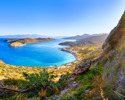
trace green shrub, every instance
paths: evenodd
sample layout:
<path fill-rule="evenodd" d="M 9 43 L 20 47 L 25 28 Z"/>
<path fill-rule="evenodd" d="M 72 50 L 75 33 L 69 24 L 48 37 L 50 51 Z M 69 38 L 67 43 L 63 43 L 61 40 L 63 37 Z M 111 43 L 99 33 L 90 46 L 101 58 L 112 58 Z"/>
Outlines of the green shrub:
<path fill-rule="evenodd" d="M 59 89 L 63 88 L 64 85 L 63 85 L 61 80 L 57 82 L 56 83 L 51 80 L 57 76 L 53 75 L 52 76 L 52 72 L 50 73 L 49 73 L 44 69 L 43 71 L 38 74 L 31 74 L 23 73 L 23 75 L 28 82 L 26 83 L 28 84 L 22 84 L 22 86 L 24 86 L 26 88 L 30 88 L 31 90 L 32 91 L 27 94 L 29 95 L 27 96 L 32 97 L 36 95 L 37 97 L 40 90 L 41 91 L 42 88 L 44 90 L 42 91 L 47 91 L 46 94 L 46 96 L 49 96 L 55 93 L 57 87 Z"/>

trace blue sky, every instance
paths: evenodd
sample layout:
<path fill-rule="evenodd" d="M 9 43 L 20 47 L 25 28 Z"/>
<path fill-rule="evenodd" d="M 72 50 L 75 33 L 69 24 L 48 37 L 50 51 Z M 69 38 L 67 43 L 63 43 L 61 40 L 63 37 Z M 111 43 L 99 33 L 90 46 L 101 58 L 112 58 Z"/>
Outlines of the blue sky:
<path fill-rule="evenodd" d="M 116 26 L 119 20 L 125 9 L 125 0 L 0 0 L 0 35 L 4 35 L 25 34 L 38 34 L 50 36 L 65 36 L 78 35 L 86 33 L 90 34 L 101 33 L 109 33 L 113 27 L 114 28 Z"/>

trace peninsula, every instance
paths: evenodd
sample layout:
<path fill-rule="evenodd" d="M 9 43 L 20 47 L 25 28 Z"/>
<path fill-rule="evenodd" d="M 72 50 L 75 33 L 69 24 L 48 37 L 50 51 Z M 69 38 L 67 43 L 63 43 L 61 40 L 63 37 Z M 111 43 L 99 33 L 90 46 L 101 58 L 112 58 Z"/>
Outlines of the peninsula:
<path fill-rule="evenodd" d="M 49 38 L 33 38 L 35 39 L 31 38 L 26 38 L 24 39 L 10 39 L 6 40 L 6 42 L 10 42 L 12 43 L 8 46 L 13 47 L 18 47 L 23 46 L 27 44 L 34 43 L 45 42 L 50 41 L 55 39 Z"/>

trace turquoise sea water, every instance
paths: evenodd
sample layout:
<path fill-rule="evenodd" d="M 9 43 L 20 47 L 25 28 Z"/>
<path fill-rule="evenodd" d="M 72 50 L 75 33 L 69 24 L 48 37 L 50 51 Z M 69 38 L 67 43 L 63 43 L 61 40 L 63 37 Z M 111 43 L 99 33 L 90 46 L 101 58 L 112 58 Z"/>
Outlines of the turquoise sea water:
<path fill-rule="evenodd" d="M 27 44 L 26 46 L 19 47 L 13 48 L 15 47 L 11 47 L 7 46 L 11 43 L 3 42 L 7 39 L 0 39 L 0 60 L 4 61 L 5 63 L 13 65 L 28 66 L 38 66 L 36 67 L 41 66 L 41 67 L 44 66 L 53 66 L 60 65 L 75 61 L 76 59 L 76 57 L 70 53 L 64 51 L 60 51 L 60 48 L 66 47 L 64 46 L 57 45 L 61 42 L 67 41 L 63 39 L 54 40 L 49 42 L 44 42 L 31 44 Z"/>

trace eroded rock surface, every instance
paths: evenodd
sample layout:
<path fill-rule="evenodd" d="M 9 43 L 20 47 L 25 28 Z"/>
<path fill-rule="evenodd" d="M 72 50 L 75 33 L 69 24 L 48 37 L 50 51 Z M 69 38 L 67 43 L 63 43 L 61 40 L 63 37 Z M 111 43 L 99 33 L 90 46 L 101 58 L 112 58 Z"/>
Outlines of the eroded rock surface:
<path fill-rule="evenodd" d="M 91 61 L 89 62 L 84 64 L 78 65 L 78 63 L 75 67 L 75 70 L 71 73 L 74 75 L 78 75 L 83 74 L 88 71 L 91 66 Z"/>
<path fill-rule="evenodd" d="M 112 84 L 112 89 L 113 87 L 114 91 L 118 91 L 121 92 L 123 87 L 125 79 L 124 80 L 125 76 L 124 77 L 125 73 L 125 13 L 124 13 L 120 20 L 118 24 L 111 32 L 103 45 L 103 52 L 100 58 L 100 62 L 103 62 L 104 64 L 104 74 L 102 76 L 103 80 L 108 84 Z"/>

